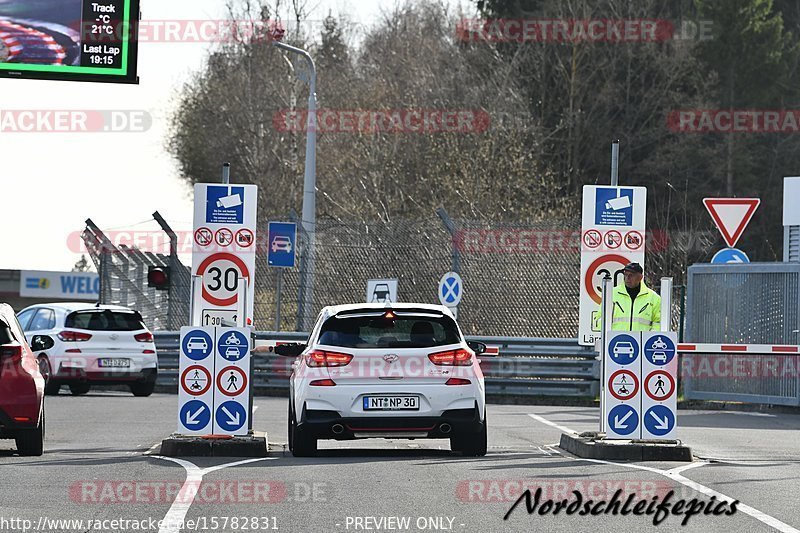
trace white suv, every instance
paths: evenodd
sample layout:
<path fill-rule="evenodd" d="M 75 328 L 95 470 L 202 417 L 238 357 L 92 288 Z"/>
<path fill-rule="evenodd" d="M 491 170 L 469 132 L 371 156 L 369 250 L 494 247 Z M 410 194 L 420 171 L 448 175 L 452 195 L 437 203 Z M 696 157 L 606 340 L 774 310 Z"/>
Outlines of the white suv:
<path fill-rule="evenodd" d="M 450 438 L 451 450 L 474 456 L 486 455 L 487 448 L 487 432 L 484 379 L 476 356 L 484 353 L 487 347 L 481 343 L 467 343 L 451 313 L 446 307 L 426 304 L 359 304 L 323 308 L 306 344 L 283 344 L 274 349 L 280 355 L 296 357 L 291 378 L 288 422 L 289 446 L 295 456 L 312 456 L 316 454 L 318 439 L 399 438 Z"/>
<path fill-rule="evenodd" d="M 58 394 L 62 385 L 67 385 L 73 395 L 86 394 L 92 385 L 109 384 L 127 384 L 135 396 L 150 396 L 154 390 L 158 369 L 157 356 L 153 336 L 144 323 L 141 314 L 125 307 L 84 303 L 51 303 L 31 306 L 21 311 L 17 316 L 29 342 L 34 335 L 48 335 L 56 342 L 52 348 L 36 354 L 41 372 L 46 379 L 45 394 Z"/>

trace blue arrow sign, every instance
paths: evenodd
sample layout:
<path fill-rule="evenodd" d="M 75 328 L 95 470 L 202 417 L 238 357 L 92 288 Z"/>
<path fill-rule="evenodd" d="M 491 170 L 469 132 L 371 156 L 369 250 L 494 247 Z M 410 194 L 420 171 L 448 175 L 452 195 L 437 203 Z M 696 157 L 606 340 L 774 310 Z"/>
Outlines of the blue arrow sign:
<path fill-rule="evenodd" d="M 637 430 L 639 423 L 639 417 L 637 411 L 632 406 L 625 404 L 620 404 L 611 409 L 608 415 L 608 427 L 615 433 L 621 435 L 629 435 Z"/>
<path fill-rule="evenodd" d="M 634 362 L 638 358 L 640 349 L 638 339 L 630 335 L 624 334 L 620 334 L 611 339 L 609 343 L 609 357 L 616 363 L 623 366 Z"/>
<path fill-rule="evenodd" d="M 192 400 L 185 403 L 181 408 L 179 414 L 181 424 L 191 431 L 201 431 L 209 425 L 211 418 L 211 410 L 205 403 L 199 400 Z"/>
<path fill-rule="evenodd" d="M 292 223 L 274 222 L 269 222 L 268 229 L 268 262 L 269 266 L 291 268 L 295 266 L 297 234 L 296 228 L 296 224 Z"/>
<path fill-rule="evenodd" d="M 187 331 L 181 342 L 181 348 L 183 353 L 190 359 L 196 361 L 200 361 L 206 358 L 213 352 L 213 342 L 210 335 L 201 329 Z"/>
<path fill-rule="evenodd" d="M 221 404 L 217 409 L 215 416 L 217 426 L 228 432 L 233 432 L 238 430 L 244 426 L 247 421 L 247 414 L 245 408 L 240 403 L 233 401 L 228 401 Z"/>
<path fill-rule="evenodd" d="M 746 253 L 741 250 L 734 248 L 723 248 L 714 255 L 711 261 L 712 264 L 737 264 L 751 263 Z"/>
<path fill-rule="evenodd" d="M 239 331 L 235 330 L 222 330 L 224 331 L 219 338 L 218 349 L 220 356 L 229 361 L 237 361 L 245 357 L 249 350 L 249 342 L 247 337 Z"/>
<path fill-rule="evenodd" d="M 667 407 L 663 405 L 655 405 L 646 411 L 643 422 L 647 431 L 653 435 L 660 436 L 664 436 L 671 432 L 675 425 L 675 414 Z"/>
<path fill-rule="evenodd" d="M 663 366 L 668 364 L 673 358 L 676 352 L 676 348 L 671 338 L 665 335 L 655 335 L 647 340 L 644 345 L 644 354 L 646 359 L 651 363 L 658 366 Z"/>

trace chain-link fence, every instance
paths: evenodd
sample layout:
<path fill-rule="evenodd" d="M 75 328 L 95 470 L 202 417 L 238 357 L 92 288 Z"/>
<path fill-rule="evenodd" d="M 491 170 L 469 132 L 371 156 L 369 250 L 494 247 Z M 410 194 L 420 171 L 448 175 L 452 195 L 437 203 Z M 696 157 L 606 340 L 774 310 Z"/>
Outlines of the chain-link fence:
<path fill-rule="evenodd" d="M 100 303 L 118 305 L 138 310 L 148 326 L 152 331 L 167 330 L 175 331 L 189 322 L 189 304 L 191 280 L 190 270 L 182 264 L 174 252 L 167 255 L 122 244 L 116 245 L 90 220 L 86 220 L 86 227 L 81 236 L 87 251 L 100 276 Z M 150 266 L 169 267 L 169 290 L 159 290 L 148 286 L 148 270 Z M 176 238 L 164 221 L 164 226 L 171 238 L 174 246 Z"/>
<path fill-rule="evenodd" d="M 425 218 L 377 222 L 318 221 L 313 281 L 313 304 L 306 310 L 301 291 L 308 266 L 308 239 L 298 224 L 297 262 L 294 268 L 269 267 L 266 245 L 256 257 L 253 326 L 260 330 L 307 331 L 322 306 L 367 301 L 367 281 L 371 279 L 397 279 L 399 301 L 438 303 L 439 280 L 448 271 L 457 271 L 464 281 L 463 298 L 458 308 L 458 318 L 465 334 L 519 337 L 574 338 L 577 334 L 580 276 L 580 220 L 572 219 L 497 224 L 489 221 L 452 220 L 443 209 Z M 179 262 L 177 255 L 146 252 L 130 246 L 114 246 L 96 226 L 88 223 L 83 238 L 101 277 L 101 302 L 130 306 L 142 312 L 153 330 L 176 330 L 188 324 L 191 281 L 190 270 Z M 147 268 L 151 265 L 170 267 L 170 291 L 160 291 L 147 287 Z M 165 220 L 156 217 L 165 233 L 175 239 Z M 676 297 L 674 319 L 677 326 L 681 299 Z M 266 223 L 259 229 L 260 241 L 265 241 Z"/>
<path fill-rule="evenodd" d="M 538 222 L 503 225 L 451 219 L 441 209 L 437 215 L 424 219 L 369 223 L 350 223 L 322 221 L 317 224 L 313 308 L 306 313 L 299 304 L 306 248 L 306 238 L 300 234 L 300 254 L 297 269 L 269 269 L 266 257 L 257 258 L 254 322 L 261 329 L 302 330 L 303 320 L 313 320 L 323 305 L 366 301 L 366 285 L 368 279 L 397 279 L 399 301 L 438 303 L 438 283 L 443 274 L 452 270 L 458 272 L 464 281 L 463 298 L 458 308 L 458 320 L 466 334 L 570 338 L 576 336 L 578 312 L 580 222 L 576 220 Z M 280 300 L 280 317 L 276 312 Z"/>

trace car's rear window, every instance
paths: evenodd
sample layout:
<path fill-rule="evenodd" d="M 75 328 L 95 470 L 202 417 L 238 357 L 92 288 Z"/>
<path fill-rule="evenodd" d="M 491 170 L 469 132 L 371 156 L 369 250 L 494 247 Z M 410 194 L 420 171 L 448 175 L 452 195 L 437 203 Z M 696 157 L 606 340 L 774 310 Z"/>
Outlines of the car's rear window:
<path fill-rule="evenodd" d="M 354 348 L 425 348 L 459 343 L 461 339 L 455 322 L 448 316 L 435 317 L 420 315 L 397 316 L 393 319 L 386 319 L 379 315 L 366 317 L 332 317 L 323 324 L 318 343 L 334 346 Z"/>
<path fill-rule="evenodd" d="M 141 316 L 138 312 L 117 310 L 87 310 L 73 312 L 66 317 L 65 323 L 65 327 L 70 328 L 98 331 L 133 331 L 146 329 Z"/>

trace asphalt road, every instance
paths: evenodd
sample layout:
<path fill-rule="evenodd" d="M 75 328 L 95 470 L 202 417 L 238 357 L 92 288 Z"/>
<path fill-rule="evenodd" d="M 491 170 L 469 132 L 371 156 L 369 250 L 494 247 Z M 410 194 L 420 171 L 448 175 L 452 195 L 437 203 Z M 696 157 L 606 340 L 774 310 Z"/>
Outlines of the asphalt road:
<path fill-rule="evenodd" d="M 295 459 L 283 448 L 286 441 L 286 399 L 256 398 L 255 429 L 268 432 L 272 452 L 267 459 L 188 458 L 180 463 L 157 456 L 157 444 L 174 430 L 177 398 L 168 394 L 139 399 L 123 393 L 91 393 L 83 397 L 60 396 L 46 398 L 48 440 L 43 458 L 20 458 L 13 451 L 13 441 L 0 441 L 0 531 L 159 531 L 158 520 L 183 521 L 198 531 L 604 531 L 626 533 L 642 531 L 797 531 L 799 527 L 800 456 L 797 438 L 800 425 L 799 415 L 693 411 L 679 412 L 679 437 L 691 446 L 699 459 L 692 463 L 605 463 L 578 459 L 556 448 L 562 428 L 578 431 L 596 430 L 598 411 L 592 408 L 489 405 L 489 454 L 483 458 L 465 458 L 450 452 L 447 441 L 391 441 L 323 442 L 319 458 Z M 568 498 L 575 489 L 586 499 L 608 500 L 619 487 L 636 501 L 660 498 L 673 489 L 674 498 L 715 504 L 727 496 L 741 501 L 733 516 L 696 515 L 682 528 L 680 516 L 669 516 L 656 528 L 652 516 L 601 514 L 597 516 L 527 514 L 524 501 L 504 520 L 524 486 L 543 488 L 543 500 Z M 163 523 L 161 531 L 179 531 L 172 523 Z"/>

